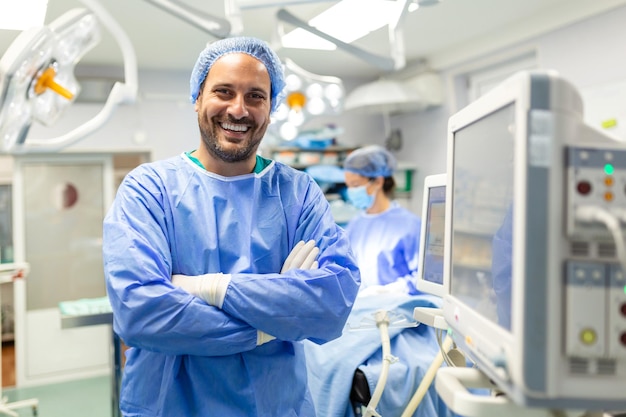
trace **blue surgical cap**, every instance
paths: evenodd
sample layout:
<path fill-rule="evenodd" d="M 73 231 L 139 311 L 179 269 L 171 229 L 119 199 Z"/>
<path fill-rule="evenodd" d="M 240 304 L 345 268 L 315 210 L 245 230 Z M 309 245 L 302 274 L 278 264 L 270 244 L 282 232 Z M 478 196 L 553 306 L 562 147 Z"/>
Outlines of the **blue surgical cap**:
<path fill-rule="evenodd" d="M 370 145 L 358 149 L 350 153 L 344 161 L 344 167 L 345 171 L 352 172 L 362 176 L 370 178 L 381 177 L 391 177 L 396 169 L 397 165 L 396 159 L 388 150 L 381 146 L 375 145 Z"/>
<path fill-rule="evenodd" d="M 190 81 L 191 99 L 194 104 L 197 99 L 202 85 L 210 69 L 217 60 L 226 54 L 233 53 L 245 53 L 255 58 L 264 64 L 269 74 L 271 85 L 271 112 L 275 111 L 283 97 L 279 97 L 285 85 L 283 67 L 279 58 L 266 42 L 256 38 L 250 37 L 232 37 L 213 42 L 206 47 L 200 54 L 194 66 Z"/>

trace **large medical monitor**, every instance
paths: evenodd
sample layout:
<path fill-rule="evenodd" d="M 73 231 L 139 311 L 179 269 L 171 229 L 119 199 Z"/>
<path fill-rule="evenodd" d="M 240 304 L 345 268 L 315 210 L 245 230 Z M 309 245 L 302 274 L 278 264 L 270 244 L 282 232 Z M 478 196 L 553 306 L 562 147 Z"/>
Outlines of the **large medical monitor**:
<path fill-rule="evenodd" d="M 444 253 L 444 285 L 448 290 L 443 299 L 443 312 L 455 341 L 508 396 L 521 405 L 567 409 L 626 409 L 626 318 L 623 314 L 626 297 L 624 283 L 619 284 L 620 261 L 615 239 L 608 226 L 611 213 L 626 207 L 626 144 L 584 125 L 582 100 L 576 88 L 553 71 L 520 72 L 451 117 L 448 126 L 446 221 Z"/>
<path fill-rule="evenodd" d="M 420 246 L 418 272 L 416 287 L 422 292 L 442 297 L 447 292 L 444 286 L 443 272 L 444 260 L 445 223 L 446 174 L 438 174 L 425 177 L 422 206 L 422 223 L 420 237 Z"/>

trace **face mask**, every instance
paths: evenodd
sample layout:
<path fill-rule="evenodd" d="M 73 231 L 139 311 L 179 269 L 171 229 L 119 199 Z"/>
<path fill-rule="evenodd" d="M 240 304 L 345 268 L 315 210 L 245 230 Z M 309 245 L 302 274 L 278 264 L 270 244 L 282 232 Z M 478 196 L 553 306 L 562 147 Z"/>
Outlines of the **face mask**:
<path fill-rule="evenodd" d="M 366 186 L 365 185 L 357 187 L 347 187 L 347 197 L 350 203 L 359 209 L 366 210 L 370 208 L 374 202 L 375 194 L 370 195 L 367 193 Z"/>

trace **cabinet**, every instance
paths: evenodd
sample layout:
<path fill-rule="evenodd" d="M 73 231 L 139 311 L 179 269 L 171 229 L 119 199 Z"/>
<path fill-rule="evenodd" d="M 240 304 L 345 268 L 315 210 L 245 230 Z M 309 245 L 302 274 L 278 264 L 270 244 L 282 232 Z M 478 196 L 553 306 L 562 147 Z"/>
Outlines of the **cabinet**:
<path fill-rule="evenodd" d="M 267 156 L 274 160 L 291 166 L 298 169 L 306 169 L 321 165 L 341 167 L 347 156 L 358 147 L 336 146 L 332 146 L 324 148 L 310 148 L 286 147 L 272 148 Z M 393 174 L 396 184 L 394 198 L 404 200 L 410 200 L 413 188 L 413 179 L 418 169 L 414 166 L 407 163 L 399 162 L 397 171 Z M 317 178 L 318 171 L 310 173 L 320 182 L 325 183 L 323 187 L 336 191 L 336 187 L 329 186 L 329 183 L 334 183 L 338 185 L 343 185 L 343 173 L 326 171 L 321 173 L 321 177 Z M 328 196 L 331 200 L 337 197 L 332 192 L 333 196 Z"/>

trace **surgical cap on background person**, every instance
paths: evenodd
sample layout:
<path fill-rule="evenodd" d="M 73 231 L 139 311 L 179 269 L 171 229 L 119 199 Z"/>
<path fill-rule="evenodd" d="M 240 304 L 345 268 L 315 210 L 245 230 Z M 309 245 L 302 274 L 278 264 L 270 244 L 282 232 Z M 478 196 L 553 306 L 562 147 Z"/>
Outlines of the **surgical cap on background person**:
<path fill-rule="evenodd" d="M 190 81 L 191 99 L 194 104 L 197 99 L 202 85 L 210 69 L 217 60 L 223 56 L 230 53 L 245 53 L 255 58 L 264 64 L 269 74 L 271 85 L 271 112 L 275 111 L 282 100 L 281 93 L 285 85 L 283 67 L 279 58 L 266 42 L 256 38 L 250 37 L 234 37 L 220 40 L 211 43 L 201 52 L 196 62 L 192 72 Z"/>
<path fill-rule="evenodd" d="M 344 170 L 369 178 L 382 177 L 388 177 L 392 176 L 397 167 L 397 163 L 395 158 L 388 150 L 381 146 L 375 145 L 370 145 L 358 149 L 350 153 L 344 161 Z"/>

